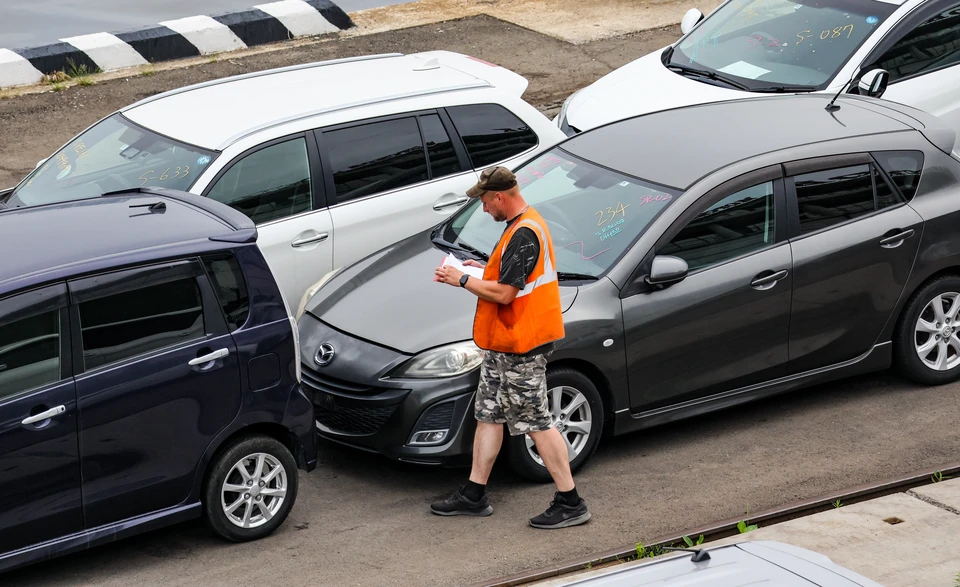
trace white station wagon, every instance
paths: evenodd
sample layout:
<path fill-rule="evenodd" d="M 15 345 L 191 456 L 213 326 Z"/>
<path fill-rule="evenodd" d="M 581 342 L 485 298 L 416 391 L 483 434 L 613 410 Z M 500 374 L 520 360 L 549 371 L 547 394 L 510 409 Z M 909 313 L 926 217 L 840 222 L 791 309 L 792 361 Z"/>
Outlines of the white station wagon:
<path fill-rule="evenodd" d="M 478 171 L 494 164 L 512 166 L 565 138 L 561 131 L 521 97 L 529 82 L 505 68 L 457 53 L 438 51 L 406 55 L 377 55 L 314 63 L 236 76 L 166 92 L 121 109 L 86 129 L 35 169 L 13 191 L 0 192 L 0 206 L 15 207 L 95 197 L 107 192 L 150 186 L 180 189 L 226 203 L 257 222 L 260 246 L 288 302 L 295 304 L 312 284 L 334 268 L 347 265 L 397 241 L 439 223 L 466 202 L 465 190 L 478 180 Z"/>

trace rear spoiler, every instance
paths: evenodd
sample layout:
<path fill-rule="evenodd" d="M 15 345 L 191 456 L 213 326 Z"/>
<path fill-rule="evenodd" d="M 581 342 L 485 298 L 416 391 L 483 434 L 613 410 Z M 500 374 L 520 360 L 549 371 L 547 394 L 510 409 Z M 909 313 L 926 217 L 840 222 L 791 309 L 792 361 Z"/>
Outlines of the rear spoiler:
<path fill-rule="evenodd" d="M 495 64 L 467 55 L 450 51 L 439 50 L 411 54 L 427 64 L 433 63 L 454 69 L 486 81 L 495 87 L 518 97 L 522 96 L 529 84 L 528 80 L 522 76 L 510 70 Z"/>

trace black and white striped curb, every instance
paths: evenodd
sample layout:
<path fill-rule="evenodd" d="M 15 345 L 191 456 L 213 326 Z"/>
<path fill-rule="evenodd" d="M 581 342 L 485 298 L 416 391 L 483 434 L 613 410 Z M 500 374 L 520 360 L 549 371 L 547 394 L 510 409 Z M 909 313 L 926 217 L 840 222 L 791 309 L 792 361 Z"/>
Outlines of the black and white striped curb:
<path fill-rule="evenodd" d="M 43 75 L 58 71 L 67 71 L 71 64 L 76 67 L 86 65 L 89 71 L 109 71 L 161 61 L 224 52 L 299 37 L 321 35 L 351 28 L 353 24 L 349 16 L 331 0 L 283 0 L 254 6 L 249 10 L 210 16 L 195 16 L 162 22 L 155 26 L 114 34 L 103 32 L 61 39 L 59 43 L 36 47 L 16 49 L 0 49 L 0 88 L 40 83 Z"/>

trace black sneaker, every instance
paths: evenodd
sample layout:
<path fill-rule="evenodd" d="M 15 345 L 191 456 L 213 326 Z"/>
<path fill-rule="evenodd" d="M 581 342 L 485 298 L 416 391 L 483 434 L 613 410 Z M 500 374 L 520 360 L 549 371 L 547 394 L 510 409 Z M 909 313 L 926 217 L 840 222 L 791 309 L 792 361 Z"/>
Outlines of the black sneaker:
<path fill-rule="evenodd" d="M 462 495 L 463 487 L 460 487 L 452 496 L 446 499 L 432 503 L 430 507 L 432 513 L 445 516 L 461 515 L 478 516 L 490 516 L 493 512 L 492 504 L 490 506 L 488 495 L 484 494 L 478 501 L 474 502 Z"/>
<path fill-rule="evenodd" d="M 533 518 L 531 518 L 529 522 L 532 527 L 543 529 L 555 529 L 578 525 L 586 522 L 590 519 L 591 515 L 584 500 L 580 498 L 579 503 L 572 506 L 565 503 L 559 494 L 555 494 L 554 500 L 550 504 L 545 512 Z"/>

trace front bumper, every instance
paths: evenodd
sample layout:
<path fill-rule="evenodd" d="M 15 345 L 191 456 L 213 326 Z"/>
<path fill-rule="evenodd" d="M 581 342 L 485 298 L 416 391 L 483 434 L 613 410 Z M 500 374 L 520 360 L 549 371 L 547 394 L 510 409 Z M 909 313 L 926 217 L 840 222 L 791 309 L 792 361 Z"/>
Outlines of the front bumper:
<path fill-rule="evenodd" d="M 317 431 L 321 437 L 338 443 L 381 454 L 389 458 L 406 462 L 431 465 L 460 465 L 468 462 L 472 449 L 475 420 L 473 416 L 473 401 L 479 375 L 477 371 L 458 377 L 434 380 L 379 380 L 377 386 L 371 387 L 322 375 L 304 363 L 303 388 L 314 405 Z M 443 438 L 429 444 L 412 443 L 415 432 L 425 433 L 445 431 Z"/>

